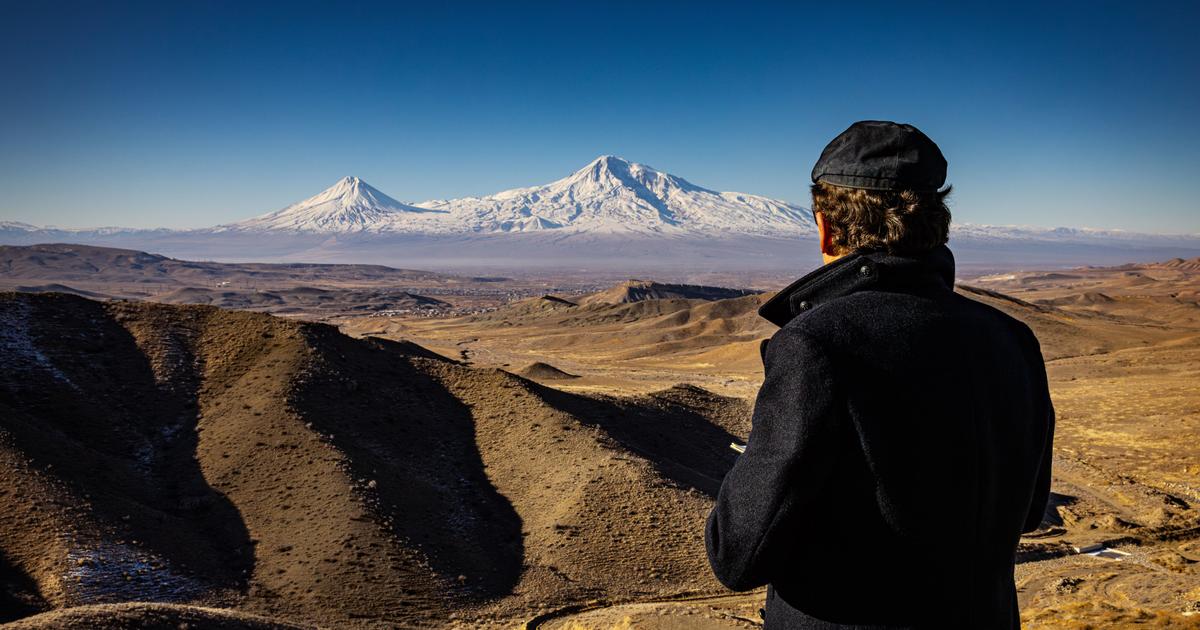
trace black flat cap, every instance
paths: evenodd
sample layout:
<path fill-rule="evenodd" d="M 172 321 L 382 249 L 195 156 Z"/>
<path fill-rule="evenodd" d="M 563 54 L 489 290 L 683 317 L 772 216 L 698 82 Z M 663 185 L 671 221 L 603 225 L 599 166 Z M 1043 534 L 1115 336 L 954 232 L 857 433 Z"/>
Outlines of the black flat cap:
<path fill-rule="evenodd" d="M 812 181 L 859 189 L 935 191 L 945 184 L 948 163 L 937 145 L 921 131 L 911 125 L 884 121 L 861 121 L 853 124 L 827 145 L 812 171 Z"/>

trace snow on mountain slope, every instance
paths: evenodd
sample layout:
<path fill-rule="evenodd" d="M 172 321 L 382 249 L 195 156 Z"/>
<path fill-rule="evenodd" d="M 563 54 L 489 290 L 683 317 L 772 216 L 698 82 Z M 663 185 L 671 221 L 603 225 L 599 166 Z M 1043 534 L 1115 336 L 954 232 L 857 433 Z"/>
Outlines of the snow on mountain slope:
<path fill-rule="evenodd" d="M 247 220 L 217 227 L 213 231 L 268 231 L 340 233 L 351 232 L 381 232 L 392 231 L 404 222 L 405 216 L 438 214 L 437 210 L 416 207 L 395 200 L 356 177 L 344 177 L 331 187 L 312 197 L 277 211 Z"/>
<path fill-rule="evenodd" d="M 23 231 L 30 231 L 39 230 L 38 226 L 23 222 L 17 221 L 0 221 L 0 230 Z"/>
<path fill-rule="evenodd" d="M 425 202 L 411 205 L 399 202 L 354 177 L 344 178 L 332 187 L 311 198 L 262 216 L 212 229 L 216 232 L 231 231 L 320 233 L 451 234 L 509 233 L 555 230 L 562 233 L 633 234 L 769 235 L 786 236 L 809 234 L 815 232 L 808 210 L 785 202 L 750 194 L 711 191 L 650 167 L 604 155 L 569 176 L 546 185 L 509 190 L 487 196 Z"/>
<path fill-rule="evenodd" d="M 796 205 L 755 195 L 731 192 L 718 192 L 702 188 L 673 175 L 613 156 L 601 156 L 573 174 L 549 184 L 500 192 L 489 196 L 418 203 L 419 207 L 447 211 L 466 232 L 519 232 L 555 229 L 604 233 L 674 233 L 798 235 L 812 233 L 814 228 L 808 211 Z"/>

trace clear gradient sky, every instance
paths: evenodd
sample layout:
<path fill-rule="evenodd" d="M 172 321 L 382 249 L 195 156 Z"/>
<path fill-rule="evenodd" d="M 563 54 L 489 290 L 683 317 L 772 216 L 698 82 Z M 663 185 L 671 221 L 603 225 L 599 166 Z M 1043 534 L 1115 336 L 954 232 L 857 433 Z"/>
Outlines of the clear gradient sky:
<path fill-rule="evenodd" d="M 1174 2 L 899 3 L 599 2 L 388 3 L 163 1 L 143 3 L 4 0 L 0 10 L 0 219 L 65 226 L 202 227 L 272 211 L 322 190 L 343 175 L 355 175 L 405 202 L 473 195 L 556 180 L 601 154 L 614 154 L 671 172 L 705 187 L 767 195 L 808 205 L 809 170 L 825 143 L 856 119 L 888 119 L 916 124 L 939 143 L 949 160 L 956 221 L 981 223 L 1103 227 L 1155 232 L 1200 233 L 1200 2 Z"/>

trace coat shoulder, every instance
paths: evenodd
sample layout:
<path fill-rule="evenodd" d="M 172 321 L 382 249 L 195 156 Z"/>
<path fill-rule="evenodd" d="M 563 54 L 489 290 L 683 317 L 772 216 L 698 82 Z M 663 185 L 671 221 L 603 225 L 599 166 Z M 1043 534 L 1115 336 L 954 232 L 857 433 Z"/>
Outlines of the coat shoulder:
<path fill-rule="evenodd" d="M 1026 348 L 1040 352 L 1039 343 L 1032 329 L 1024 322 L 996 307 L 954 292 L 947 292 L 944 298 L 937 299 L 932 303 L 918 302 L 919 298 L 909 294 L 878 291 L 862 291 L 836 298 L 794 318 L 776 332 L 776 337 L 806 336 L 832 344 L 835 348 L 841 343 L 861 343 L 860 333 L 880 327 L 880 318 L 892 313 L 942 310 L 948 314 L 975 319 L 997 330 L 1005 331 Z"/>
<path fill-rule="evenodd" d="M 953 294 L 955 299 L 966 307 L 974 310 L 979 313 L 983 313 L 999 322 L 1010 331 L 1025 344 L 1040 350 L 1039 342 L 1033 330 L 1023 321 L 998 308 L 957 292 Z"/>

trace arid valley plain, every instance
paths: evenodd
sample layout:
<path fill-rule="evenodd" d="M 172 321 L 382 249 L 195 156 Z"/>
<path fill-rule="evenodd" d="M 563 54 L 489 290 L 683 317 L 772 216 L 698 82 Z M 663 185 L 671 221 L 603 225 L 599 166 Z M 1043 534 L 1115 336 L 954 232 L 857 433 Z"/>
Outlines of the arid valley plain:
<path fill-rule="evenodd" d="M 650 277 L 475 277 L 363 265 L 285 265 L 198 263 L 100 246 L 0 247 L 0 605 L 0 620 L 15 628 L 173 627 L 481 627 L 711 629 L 756 627 L 763 593 L 730 594 L 712 579 L 705 559 L 702 524 L 723 475 L 735 458 L 728 443 L 745 439 L 762 370 L 758 343 L 775 331 L 755 310 L 789 278 L 758 276 L 682 285 Z M 1030 324 L 1041 340 L 1058 417 L 1052 499 L 1041 528 L 1020 543 L 1017 580 L 1026 628 L 1200 627 L 1200 258 L 1111 266 L 960 274 L 957 290 Z M 946 496 L 943 527 L 956 528 L 955 496 Z"/>

